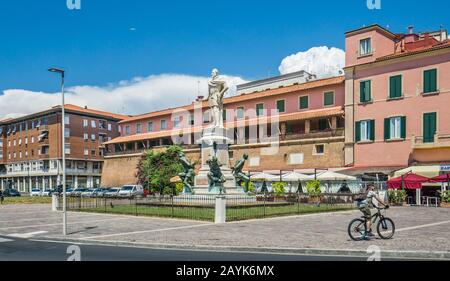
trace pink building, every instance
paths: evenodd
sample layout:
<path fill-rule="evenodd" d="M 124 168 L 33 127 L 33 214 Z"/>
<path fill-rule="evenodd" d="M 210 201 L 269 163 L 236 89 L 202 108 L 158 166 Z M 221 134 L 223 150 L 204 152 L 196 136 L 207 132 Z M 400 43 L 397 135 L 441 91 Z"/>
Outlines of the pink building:
<path fill-rule="evenodd" d="M 446 31 L 416 34 L 410 26 L 409 34 L 395 34 L 377 25 L 374 25 L 346 33 L 346 61 L 345 112 L 346 124 L 345 165 L 360 173 L 375 171 L 389 174 L 393 171 L 405 168 L 430 176 L 438 174 L 446 170 L 450 160 L 450 44 Z"/>

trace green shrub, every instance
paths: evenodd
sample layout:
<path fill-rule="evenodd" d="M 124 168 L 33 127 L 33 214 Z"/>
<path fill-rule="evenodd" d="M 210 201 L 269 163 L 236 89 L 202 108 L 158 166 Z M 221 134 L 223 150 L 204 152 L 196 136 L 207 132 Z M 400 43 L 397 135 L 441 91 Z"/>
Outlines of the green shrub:
<path fill-rule="evenodd" d="M 179 195 L 183 193 L 184 189 L 184 184 L 182 183 L 176 183 L 175 186 L 176 191 L 176 195 Z"/>
<path fill-rule="evenodd" d="M 407 195 L 406 191 L 394 189 L 395 190 L 389 190 L 388 193 L 389 202 L 395 204 L 400 204 L 405 202 L 407 197 Z"/>
<path fill-rule="evenodd" d="M 249 183 L 248 192 L 251 193 L 255 193 L 255 185 L 254 183 L 250 181 Z M 245 184 L 246 185 L 244 181 L 241 185 L 241 187 L 245 188 Z"/>
<path fill-rule="evenodd" d="M 286 183 L 282 182 L 276 182 L 272 184 L 273 190 L 275 195 L 278 196 L 282 196 L 286 193 L 285 192 Z"/>
<path fill-rule="evenodd" d="M 447 191 L 439 191 L 441 197 L 441 201 L 446 203 L 450 203 L 450 190 L 445 190 Z"/>
<path fill-rule="evenodd" d="M 310 180 L 312 181 L 308 181 L 306 184 L 307 193 L 311 196 L 320 196 L 322 192 L 321 191 L 320 187 L 321 183 L 319 180 Z"/>

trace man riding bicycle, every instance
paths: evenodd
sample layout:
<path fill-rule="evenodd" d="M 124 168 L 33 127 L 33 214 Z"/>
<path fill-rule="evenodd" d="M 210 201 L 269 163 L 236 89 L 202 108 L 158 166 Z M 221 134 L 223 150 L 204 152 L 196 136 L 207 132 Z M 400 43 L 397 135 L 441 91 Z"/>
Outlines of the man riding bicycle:
<path fill-rule="evenodd" d="M 362 197 L 357 202 L 357 206 L 362 213 L 363 213 L 364 217 L 366 220 L 366 226 L 367 231 L 364 238 L 372 237 L 375 236 L 372 231 L 372 225 L 373 223 L 371 219 L 372 217 L 371 208 L 374 208 L 374 198 L 381 205 L 385 207 L 387 206 L 381 198 L 374 192 L 375 187 L 373 184 L 369 184 L 371 185 L 368 185 Z"/>

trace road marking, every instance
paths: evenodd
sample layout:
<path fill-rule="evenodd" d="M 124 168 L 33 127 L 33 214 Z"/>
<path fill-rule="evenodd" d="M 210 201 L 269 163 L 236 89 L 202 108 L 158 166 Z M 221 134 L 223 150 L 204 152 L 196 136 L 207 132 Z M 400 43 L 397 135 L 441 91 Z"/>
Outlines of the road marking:
<path fill-rule="evenodd" d="M 401 232 L 405 231 L 418 229 L 423 228 L 435 226 L 441 225 L 445 224 L 450 223 L 450 220 L 446 221 L 445 221 L 434 223 L 428 224 L 415 226 L 411 227 L 404 228 L 396 230 L 396 232 Z"/>
<path fill-rule="evenodd" d="M 13 240 L 9 239 L 1 238 L 0 236 L 0 243 L 11 242 L 13 242 Z"/>
<path fill-rule="evenodd" d="M 81 239 L 93 239 L 111 237 L 129 235 L 139 234 L 148 233 L 162 232 L 167 231 L 185 229 L 201 227 L 207 226 L 211 226 L 211 224 L 201 224 L 197 225 L 192 225 L 179 227 L 175 227 L 162 229 L 157 229 L 140 231 L 121 233 L 111 234 L 105 235 L 101 235 L 88 237 L 84 237 Z"/>
<path fill-rule="evenodd" d="M 60 223 L 46 224 L 32 225 L 22 226 L 8 227 L 0 228 L 0 230 L 16 229 L 29 228 L 33 228 L 47 226 L 55 226 L 63 224 L 61 223 L 63 222 Z M 116 219 L 112 219 L 96 220 L 88 221 L 68 222 L 68 225 L 81 224 L 93 223 L 100 222 L 104 222 L 118 220 L 124 220 L 129 218 L 114 218 Z"/>
<path fill-rule="evenodd" d="M 20 238 L 25 239 L 31 238 L 37 235 L 42 234 L 49 233 L 46 231 L 35 231 L 37 232 L 33 232 L 21 234 L 9 234 L 8 237 Z"/>

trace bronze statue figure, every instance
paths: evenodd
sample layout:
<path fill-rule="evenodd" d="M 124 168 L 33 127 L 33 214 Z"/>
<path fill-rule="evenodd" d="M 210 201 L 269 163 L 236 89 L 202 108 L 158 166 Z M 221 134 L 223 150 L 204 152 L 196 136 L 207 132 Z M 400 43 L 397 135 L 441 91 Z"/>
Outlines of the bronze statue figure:
<path fill-rule="evenodd" d="M 195 168 L 193 164 L 186 157 L 184 153 L 180 151 L 178 155 L 179 157 L 184 170 L 184 172 L 179 174 L 180 179 L 181 179 L 184 186 L 183 194 L 192 194 L 193 190 L 194 181 L 195 173 Z"/>
<path fill-rule="evenodd" d="M 248 160 L 248 155 L 244 154 L 242 158 L 236 162 L 235 166 L 233 169 L 233 174 L 236 180 L 237 186 L 242 186 L 243 182 L 245 184 L 244 189 L 245 193 L 249 193 L 249 189 L 250 177 L 244 173 L 243 174 L 243 170 L 246 160 Z"/>
<path fill-rule="evenodd" d="M 211 192 L 217 189 L 218 187 L 220 194 L 226 193 L 223 185 L 226 181 L 226 180 L 222 172 L 220 167 L 222 166 L 219 162 L 217 157 L 213 156 L 212 159 L 207 161 L 207 165 L 208 164 L 210 168 L 210 173 L 209 171 L 208 176 L 209 192 Z"/>

